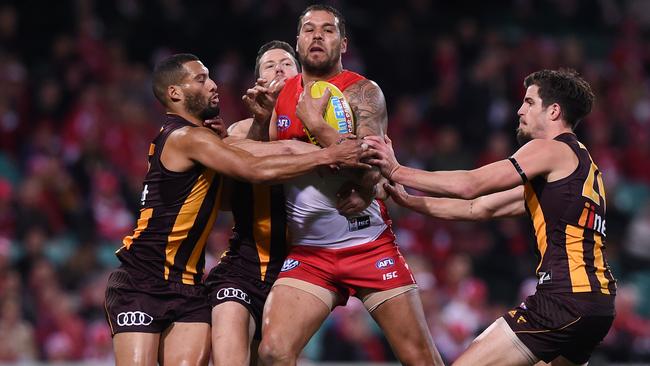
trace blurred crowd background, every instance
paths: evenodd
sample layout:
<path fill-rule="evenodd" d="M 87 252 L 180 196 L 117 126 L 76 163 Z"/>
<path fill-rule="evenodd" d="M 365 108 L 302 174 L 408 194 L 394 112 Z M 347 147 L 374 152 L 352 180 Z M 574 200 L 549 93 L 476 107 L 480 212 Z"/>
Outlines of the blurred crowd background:
<path fill-rule="evenodd" d="M 218 85 L 223 119 L 231 123 L 247 116 L 240 97 L 253 82 L 253 64 L 258 46 L 274 38 L 294 43 L 298 15 L 309 3 L 305 1 L 273 0 L 222 0 L 218 1 L 70 0 L 50 1 L 19 0 L 0 2 L 0 315 L 0 362 L 27 361 L 60 361 L 111 362 L 112 343 L 102 307 L 107 274 L 118 265 L 114 252 L 134 227 L 149 143 L 159 128 L 163 111 L 151 95 L 149 73 L 160 57 L 179 52 L 194 52 L 205 62 Z M 617 318 L 607 338 L 594 356 L 592 364 L 650 361 L 650 1 L 581 0 L 441 1 L 415 0 L 359 2 L 331 1 L 347 18 L 349 46 L 343 65 L 379 83 L 387 99 L 390 134 L 402 164 L 431 170 L 469 169 L 509 156 L 517 147 L 513 136 L 523 91 L 522 80 L 528 73 L 543 68 L 573 67 L 582 73 L 598 95 L 594 110 L 576 131 L 603 172 L 607 189 L 607 256 L 618 281 Z M 535 289 L 532 229 L 527 218 L 478 223 L 435 221 L 390 205 L 400 246 L 418 280 L 430 330 L 446 362 L 454 360 L 487 325 Z M 357 299 L 344 308 L 338 308 L 306 349 L 303 357 L 315 361 L 394 361 L 388 345 Z M 232 217 L 224 212 L 215 227 L 208 248 L 208 266 L 213 266 L 227 245 Z"/>

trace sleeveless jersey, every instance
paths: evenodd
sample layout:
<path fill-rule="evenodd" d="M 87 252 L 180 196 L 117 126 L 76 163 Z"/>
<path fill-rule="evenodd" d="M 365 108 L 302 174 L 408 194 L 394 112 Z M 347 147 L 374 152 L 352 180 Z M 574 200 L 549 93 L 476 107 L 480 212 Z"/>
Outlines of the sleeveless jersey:
<path fill-rule="evenodd" d="M 287 248 L 285 202 L 282 185 L 257 185 L 233 180 L 231 199 L 231 207 L 234 221 L 233 236 L 230 241 L 230 247 L 221 259 L 221 263 L 226 263 L 249 275 L 269 283 L 273 283 L 277 277 L 287 254 Z"/>
<path fill-rule="evenodd" d="M 380 234 L 390 227 L 390 220 L 383 202 L 376 200 L 362 212 L 353 217 L 346 217 L 339 214 L 336 208 L 337 199 L 336 194 L 347 178 L 324 170 L 320 170 L 296 178 L 285 184 L 287 222 L 291 244 L 302 245 L 319 246 L 336 249 L 368 243 L 378 238 Z M 278 97 L 275 110 L 277 117 L 276 123 L 278 139 L 296 139 L 308 142 L 302 123 L 295 114 L 298 99 L 303 90 L 302 75 L 298 75 L 288 80 Z M 344 71 L 327 81 L 335 85 L 343 92 L 351 85 L 365 78 L 360 75 L 349 71 Z"/>
<path fill-rule="evenodd" d="M 564 133 L 554 139 L 566 143 L 578 157 L 579 163 L 574 172 L 565 178 L 552 182 L 547 182 L 541 175 L 525 183 L 525 195 L 526 209 L 532 221 L 537 243 L 536 253 L 540 259 L 536 271 L 538 278 L 537 290 L 558 293 L 598 293 L 614 295 L 616 290 L 615 280 L 609 268 L 605 254 L 606 223 L 605 219 L 606 205 L 605 190 L 601 173 L 583 144 L 579 142 L 573 133 Z"/>
<path fill-rule="evenodd" d="M 203 274 L 205 262 L 205 245 L 216 218 L 221 193 L 219 176 L 212 170 L 198 164 L 185 172 L 174 172 L 165 168 L 161 161 L 161 154 L 167 138 L 173 131 L 187 126 L 196 127 L 195 125 L 176 115 L 169 114 L 159 133 L 154 139 L 149 150 L 149 169 L 144 179 L 140 213 L 134 234 L 123 238 L 123 245 L 115 254 L 126 267 L 169 281 L 192 285 L 200 283 Z"/>

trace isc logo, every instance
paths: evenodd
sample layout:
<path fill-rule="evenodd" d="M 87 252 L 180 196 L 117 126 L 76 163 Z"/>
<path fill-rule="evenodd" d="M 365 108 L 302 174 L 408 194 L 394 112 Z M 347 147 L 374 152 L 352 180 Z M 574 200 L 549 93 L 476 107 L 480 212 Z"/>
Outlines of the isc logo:
<path fill-rule="evenodd" d="M 385 273 L 384 272 L 383 277 L 382 275 L 383 280 L 387 280 L 394 279 L 398 277 L 398 275 L 397 271 L 391 271 L 393 272 Z"/>
<path fill-rule="evenodd" d="M 376 268 L 381 269 L 390 267 L 394 265 L 395 263 L 394 259 L 392 258 L 383 258 L 376 262 Z"/>

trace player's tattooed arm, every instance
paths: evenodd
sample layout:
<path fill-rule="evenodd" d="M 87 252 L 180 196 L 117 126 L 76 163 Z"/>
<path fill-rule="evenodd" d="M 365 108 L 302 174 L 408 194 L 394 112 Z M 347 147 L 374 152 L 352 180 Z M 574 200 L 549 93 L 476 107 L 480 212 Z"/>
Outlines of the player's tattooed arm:
<path fill-rule="evenodd" d="M 370 135 L 384 136 L 387 129 L 387 110 L 384 95 L 380 87 L 374 82 L 370 80 L 364 79 L 348 87 L 344 92 L 353 112 L 355 119 L 356 131 L 356 135 L 360 138 Z"/>
<path fill-rule="evenodd" d="M 384 95 L 380 87 L 374 81 L 363 79 L 348 87 L 344 92 L 344 94 L 351 108 L 354 115 L 356 129 L 355 133 L 358 138 L 373 135 L 382 136 L 386 133 L 387 127 L 387 109 Z M 380 181 L 381 177 L 381 172 L 376 168 L 364 171 L 357 171 L 357 183 L 366 187 L 372 187 Z"/>

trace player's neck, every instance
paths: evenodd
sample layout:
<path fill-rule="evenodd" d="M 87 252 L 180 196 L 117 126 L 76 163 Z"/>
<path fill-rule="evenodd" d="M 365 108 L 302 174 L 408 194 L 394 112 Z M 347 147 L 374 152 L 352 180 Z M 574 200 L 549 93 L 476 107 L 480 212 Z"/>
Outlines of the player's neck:
<path fill-rule="evenodd" d="M 317 75 L 311 74 L 307 71 L 303 69 L 302 77 L 303 81 L 303 85 L 313 81 L 328 80 L 341 73 L 344 69 L 340 63 L 329 72 L 322 75 Z"/>
<path fill-rule="evenodd" d="M 564 127 L 562 128 L 554 129 L 550 131 L 546 134 L 546 139 L 552 140 L 553 139 L 562 134 L 567 133 L 574 133 L 572 129 L 569 127 Z"/>
<path fill-rule="evenodd" d="M 203 121 L 202 121 L 198 118 L 184 111 L 180 111 L 168 110 L 167 113 L 170 114 L 174 114 L 179 116 L 195 125 L 199 126 L 203 126 Z"/>

